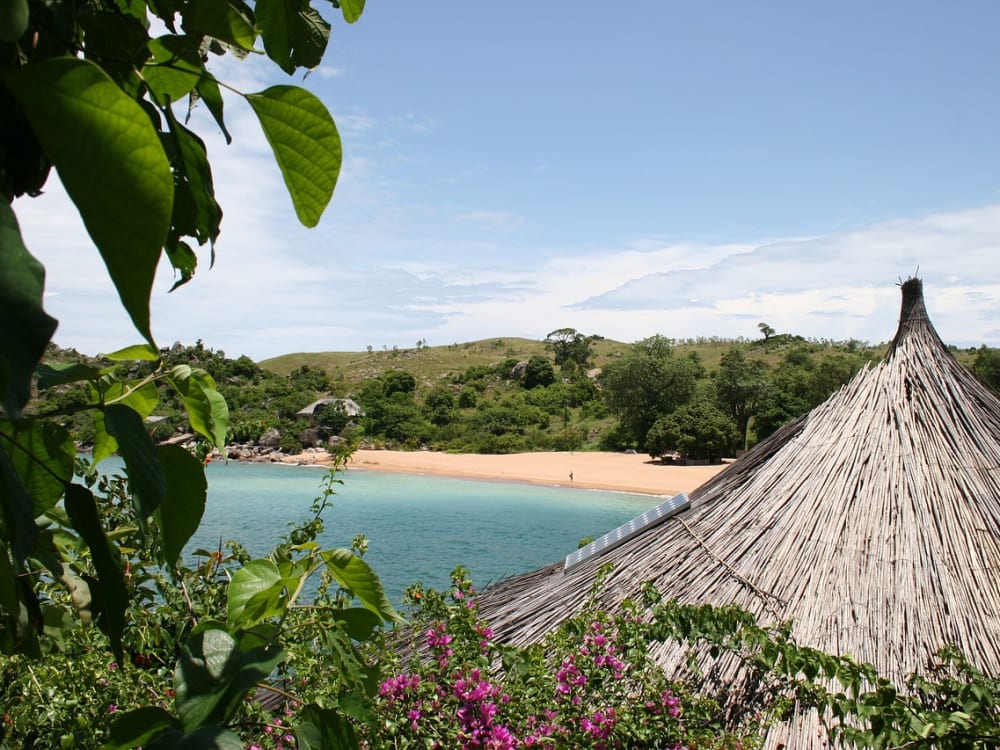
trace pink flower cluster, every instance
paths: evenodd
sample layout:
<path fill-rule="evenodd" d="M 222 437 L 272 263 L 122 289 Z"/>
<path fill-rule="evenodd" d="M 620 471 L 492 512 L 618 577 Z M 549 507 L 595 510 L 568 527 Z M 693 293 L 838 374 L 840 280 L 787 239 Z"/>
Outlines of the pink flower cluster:
<path fill-rule="evenodd" d="M 444 623 L 436 623 L 434 627 L 425 633 L 428 645 L 436 655 L 440 669 L 445 669 L 448 665 L 450 658 L 454 652 L 449 646 L 453 639 L 446 631 L 446 627 Z"/>
<path fill-rule="evenodd" d="M 507 688 L 503 688 L 504 673 L 492 674 L 491 669 L 507 663 L 508 652 L 497 647 L 492 629 L 477 618 L 477 605 L 472 587 L 463 579 L 452 590 L 453 605 L 447 622 L 434 621 L 423 631 L 430 659 L 410 671 L 387 678 L 381 685 L 376 710 L 385 715 L 383 743 L 370 745 L 415 747 L 508 750 L 527 748 L 577 747 L 599 750 L 636 746 L 635 741 L 658 735 L 664 739 L 682 734 L 680 698 L 645 671 L 644 662 L 630 660 L 627 635 L 598 617 L 554 644 L 556 650 L 534 662 L 534 670 L 507 676 Z M 663 747 L 679 747 L 668 741 Z"/>
<path fill-rule="evenodd" d="M 647 701 L 645 705 L 646 709 L 655 715 L 659 715 L 666 711 L 667 715 L 675 718 L 680 715 L 680 699 L 668 689 L 664 689 L 660 694 L 660 699 L 659 703 L 652 701 Z"/>
<path fill-rule="evenodd" d="M 264 737 L 248 746 L 248 750 L 294 750 L 297 746 L 297 742 L 291 731 L 291 727 L 285 724 L 285 720 L 294 714 L 292 709 L 286 707 L 284 711 L 285 719 L 279 716 L 274 718 L 272 723 L 265 725 L 263 731 Z"/>
<path fill-rule="evenodd" d="M 445 711 L 457 721 L 456 733 L 461 749 L 483 748 L 491 750 L 513 750 L 520 743 L 510 727 L 496 720 L 501 707 L 511 699 L 498 686 L 485 677 L 480 669 L 474 668 L 467 672 L 456 670 L 443 682 L 424 681 L 418 674 L 403 674 L 384 680 L 378 692 L 388 708 L 398 707 L 406 712 L 411 737 L 432 733 L 434 728 L 425 724 L 425 720 L 440 719 Z"/>

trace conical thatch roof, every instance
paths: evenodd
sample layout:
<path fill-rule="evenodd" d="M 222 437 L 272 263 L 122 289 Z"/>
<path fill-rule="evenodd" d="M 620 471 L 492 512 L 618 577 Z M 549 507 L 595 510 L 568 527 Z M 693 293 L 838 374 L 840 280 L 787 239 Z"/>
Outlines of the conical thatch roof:
<path fill-rule="evenodd" d="M 665 597 L 688 603 L 741 604 L 766 624 L 792 619 L 795 642 L 874 663 L 880 672 L 901 684 L 907 673 L 921 670 L 940 647 L 954 643 L 985 672 L 1000 676 L 1000 401 L 951 356 L 928 320 L 919 279 L 902 284 L 903 300 L 899 329 L 883 361 L 865 369 L 821 406 L 782 429 L 693 493 L 690 508 L 610 551 L 565 571 L 561 563 L 499 583 L 483 592 L 480 609 L 499 637 L 515 644 L 534 641 L 581 605 L 599 566 L 614 563 L 603 597 L 608 606 L 637 595 L 641 581 L 652 580 Z M 790 747 L 816 746 L 817 736 L 801 726 L 805 734 L 783 737 Z M 667 646 L 658 656 L 668 667 L 677 654 Z"/>

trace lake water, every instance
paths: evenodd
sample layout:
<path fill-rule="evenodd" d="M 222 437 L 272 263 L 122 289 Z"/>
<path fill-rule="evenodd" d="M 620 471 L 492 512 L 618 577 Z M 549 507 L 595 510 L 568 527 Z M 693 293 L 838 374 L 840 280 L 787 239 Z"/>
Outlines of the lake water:
<path fill-rule="evenodd" d="M 388 594 L 395 600 L 416 580 L 435 588 L 447 587 L 451 570 L 460 563 L 470 569 L 476 586 L 557 562 L 576 549 L 580 539 L 603 534 L 659 503 L 657 498 L 641 495 L 355 470 L 340 475 L 343 481 L 324 516 L 326 530 L 320 540 L 324 547 L 349 546 L 354 536 L 363 532 L 370 542 L 365 558 L 381 578 Z M 214 462 L 208 466 L 209 498 L 203 522 L 190 547 L 218 548 L 220 538 L 240 540 L 255 555 L 267 553 L 292 521 L 306 519 L 313 499 L 318 496 L 325 471 L 312 467 Z"/>

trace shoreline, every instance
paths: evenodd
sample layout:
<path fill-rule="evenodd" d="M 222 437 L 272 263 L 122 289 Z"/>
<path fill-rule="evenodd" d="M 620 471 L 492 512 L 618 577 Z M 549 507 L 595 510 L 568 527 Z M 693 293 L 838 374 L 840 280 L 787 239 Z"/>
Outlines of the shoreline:
<path fill-rule="evenodd" d="M 494 481 L 503 481 L 569 488 L 623 492 L 656 496 L 668 496 L 683 492 L 690 492 L 722 471 L 728 464 L 684 466 L 654 462 L 648 455 L 604 452 L 547 452 L 508 454 L 456 454 L 427 451 L 406 451 L 358 449 L 352 456 L 347 466 L 348 474 L 352 471 L 375 471 Z M 281 458 L 283 463 L 302 465 L 329 465 L 329 453 L 314 450 Z"/>

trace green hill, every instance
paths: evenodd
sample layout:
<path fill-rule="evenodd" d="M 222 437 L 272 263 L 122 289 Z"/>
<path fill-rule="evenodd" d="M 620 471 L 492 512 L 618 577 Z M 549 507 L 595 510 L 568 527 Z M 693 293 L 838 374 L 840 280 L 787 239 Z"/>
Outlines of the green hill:
<path fill-rule="evenodd" d="M 535 355 L 552 357 L 542 341 L 513 337 L 498 337 L 457 344 L 387 349 L 364 352 L 308 352 L 290 353 L 257 362 L 263 369 L 276 374 L 287 375 L 304 366 L 323 370 L 334 380 L 350 388 L 389 370 L 406 370 L 423 384 L 431 384 L 450 374 L 462 372 L 473 366 L 492 366 L 511 359 L 524 361 Z M 805 346 L 815 353 L 826 351 L 849 351 L 866 353 L 876 359 L 885 351 L 885 344 L 872 347 L 860 342 L 809 341 L 797 336 L 782 334 L 766 342 L 716 338 L 702 338 L 676 341 L 674 349 L 675 354 L 683 357 L 695 354 L 709 372 L 716 370 L 723 355 L 734 346 L 744 347 L 749 357 L 761 360 L 770 367 L 777 366 L 790 346 Z M 601 368 L 623 354 L 632 344 L 609 339 L 597 339 L 591 348 L 593 368 Z"/>

